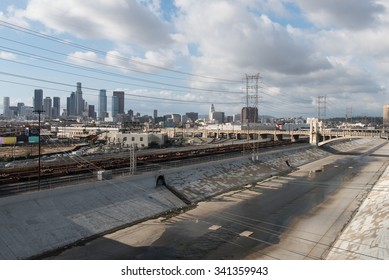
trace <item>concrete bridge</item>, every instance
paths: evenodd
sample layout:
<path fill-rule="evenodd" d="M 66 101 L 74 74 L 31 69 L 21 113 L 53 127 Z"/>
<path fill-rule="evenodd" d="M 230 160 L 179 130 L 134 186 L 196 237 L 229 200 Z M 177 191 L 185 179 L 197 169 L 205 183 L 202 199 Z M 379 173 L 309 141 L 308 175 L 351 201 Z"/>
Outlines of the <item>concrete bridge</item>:
<path fill-rule="evenodd" d="M 292 141 L 296 141 L 309 138 L 309 142 L 314 145 L 319 145 L 328 141 L 333 141 L 342 138 L 370 138 L 374 137 L 379 138 L 384 138 L 388 139 L 388 133 L 378 129 L 355 129 L 339 130 L 323 129 L 322 124 L 315 119 L 314 118 L 310 124 L 310 130 L 296 130 L 292 131 L 280 130 L 265 130 L 243 129 L 211 129 L 201 128 L 193 129 L 171 128 L 163 130 L 168 134 L 169 137 L 177 137 L 190 138 L 195 137 L 203 139 L 210 138 L 218 139 L 237 140 L 249 139 L 250 140 L 266 140 L 264 139 L 278 140 L 291 139 Z"/>

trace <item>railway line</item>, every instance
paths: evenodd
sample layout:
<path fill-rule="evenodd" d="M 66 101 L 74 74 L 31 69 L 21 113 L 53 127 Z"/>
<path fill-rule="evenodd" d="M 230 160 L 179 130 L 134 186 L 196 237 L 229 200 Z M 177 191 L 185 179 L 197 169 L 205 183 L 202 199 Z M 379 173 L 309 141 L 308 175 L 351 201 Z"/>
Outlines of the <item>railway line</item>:
<path fill-rule="evenodd" d="M 112 170 L 114 174 L 127 169 L 130 167 L 129 153 L 121 153 L 107 156 L 90 156 L 86 158 L 77 155 L 77 160 L 70 158 L 62 158 L 61 162 L 49 162 L 43 161 L 41 164 L 41 171 L 40 178 L 43 185 L 51 187 L 72 180 L 76 180 L 92 178 L 96 171 L 101 170 Z M 166 164 L 170 162 L 174 162 L 186 160 L 191 160 L 208 157 L 207 161 L 213 157 L 228 154 L 240 153 L 245 152 L 249 153 L 252 149 L 252 143 L 240 143 L 220 146 L 194 147 L 181 149 L 149 151 L 140 151 L 136 156 L 136 168 L 138 171 L 145 170 L 152 170 L 156 168 L 156 164 Z M 3 168 L 0 172 L 0 196 L 9 194 L 37 189 L 38 185 L 38 172 L 36 163 L 23 167 L 11 167 Z M 289 139 L 282 141 L 277 141 L 261 142 L 256 144 L 258 149 L 272 148 L 287 145 L 293 144 Z"/>

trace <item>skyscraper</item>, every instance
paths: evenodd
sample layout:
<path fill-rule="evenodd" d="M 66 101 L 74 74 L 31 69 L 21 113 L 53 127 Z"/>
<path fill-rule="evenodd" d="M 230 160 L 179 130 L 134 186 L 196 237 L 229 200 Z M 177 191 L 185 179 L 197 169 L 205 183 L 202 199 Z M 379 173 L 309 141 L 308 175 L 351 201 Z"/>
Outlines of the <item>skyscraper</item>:
<path fill-rule="evenodd" d="M 53 97 L 53 106 L 52 117 L 54 118 L 58 118 L 60 115 L 60 98 L 58 97 Z"/>
<path fill-rule="evenodd" d="M 44 115 L 50 118 L 52 117 L 52 99 L 50 97 L 46 97 L 44 100 L 44 104 L 43 108 L 44 112 Z"/>
<path fill-rule="evenodd" d="M 124 114 L 125 96 L 125 95 L 124 91 L 114 91 L 113 94 L 114 97 L 115 95 L 118 99 L 118 114 Z"/>
<path fill-rule="evenodd" d="M 194 112 L 189 112 L 187 113 L 186 114 L 187 118 L 191 120 L 193 122 L 197 120 L 198 118 L 198 113 Z"/>
<path fill-rule="evenodd" d="M 213 114 L 215 111 L 214 105 L 212 104 L 209 111 L 209 121 L 212 121 L 213 119 Z"/>
<path fill-rule="evenodd" d="M 96 119 L 96 117 L 95 106 L 93 105 L 88 105 L 88 117 L 92 119 Z"/>
<path fill-rule="evenodd" d="M 22 109 L 25 105 L 24 103 L 20 102 L 18 102 L 17 105 L 18 110 L 17 111 L 17 115 L 21 116 L 22 114 L 21 115 Z"/>
<path fill-rule="evenodd" d="M 116 95 L 112 96 L 112 117 L 116 117 L 119 113 L 119 99 Z"/>
<path fill-rule="evenodd" d="M 33 106 L 35 111 L 38 110 L 43 110 L 43 90 L 41 89 L 35 89 L 34 92 L 33 102 Z"/>
<path fill-rule="evenodd" d="M 10 98 L 8 97 L 4 97 L 3 102 L 3 115 L 5 118 L 9 118 L 11 114 L 10 111 Z"/>
<path fill-rule="evenodd" d="M 107 100 L 106 91 L 105 89 L 101 89 L 99 93 L 98 106 L 98 116 L 99 120 L 104 120 L 105 116 L 106 118 L 107 110 Z"/>
<path fill-rule="evenodd" d="M 67 116 L 76 116 L 76 97 L 75 92 L 72 92 L 70 96 L 70 97 L 67 98 Z"/>
<path fill-rule="evenodd" d="M 225 113 L 223 112 L 213 112 L 213 117 L 212 121 L 215 123 L 220 124 L 224 123 L 225 115 Z"/>
<path fill-rule="evenodd" d="M 85 103 L 83 98 L 82 95 L 81 83 L 79 82 L 77 82 L 77 88 L 75 94 L 75 115 L 80 116 L 82 116 L 84 111 Z"/>
<path fill-rule="evenodd" d="M 246 124 L 249 123 L 254 123 L 258 122 L 258 108 L 254 107 L 243 107 L 241 113 L 241 117 L 242 123 Z"/>
<path fill-rule="evenodd" d="M 127 113 L 130 118 L 132 118 L 134 115 L 134 111 L 131 109 L 129 109 Z"/>

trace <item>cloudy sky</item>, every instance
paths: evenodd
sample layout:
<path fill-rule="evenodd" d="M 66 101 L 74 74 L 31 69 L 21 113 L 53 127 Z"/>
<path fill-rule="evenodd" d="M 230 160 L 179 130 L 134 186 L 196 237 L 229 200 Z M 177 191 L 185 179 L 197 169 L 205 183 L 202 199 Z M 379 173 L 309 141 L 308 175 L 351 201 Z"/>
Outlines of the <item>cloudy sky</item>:
<path fill-rule="evenodd" d="M 259 109 L 261 114 L 283 117 L 299 116 L 308 117 L 317 116 L 317 99 L 325 95 L 326 117 L 344 117 L 346 113 L 355 116 L 382 116 L 382 105 L 389 102 L 388 86 L 389 66 L 389 1 L 381 0 L 212 0 L 73 0 L 63 1 L 41 0 L 0 0 L 0 113 L 2 113 L 3 97 L 10 96 L 12 106 L 19 102 L 31 105 L 34 88 L 42 88 L 45 96 L 61 96 L 62 107 L 66 107 L 66 99 L 75 88 L 77 82 L 82 82 L 84 97 L 89 104 L 97 105 L 98 89 L 106 89 L 109 98 L 114 90 L 126 90 L 125 110 L 132 109 L 136 112 L 152 115 L 153 109 L 158 109 L 159 114 L 194 112 L 207 113 L 211 104 L 215 104 L 216 111 L 223 111 L 230 115 L 238 113 L 245 104 L 247 80 L 250 86 L 249 95 L 255 95 L 250 77 L 259 73 Z M 255 98 L 249 98 L 249 105 L 255 104 Z"/>

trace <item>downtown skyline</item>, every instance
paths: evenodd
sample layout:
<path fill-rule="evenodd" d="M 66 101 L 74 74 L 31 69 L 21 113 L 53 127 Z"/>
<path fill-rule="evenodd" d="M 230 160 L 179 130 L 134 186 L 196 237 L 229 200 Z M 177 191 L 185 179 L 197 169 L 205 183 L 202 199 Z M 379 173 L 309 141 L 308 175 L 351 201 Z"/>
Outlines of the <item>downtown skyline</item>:
<path fill-rule="evenodd" d="M 130 111 L 134 112 L 134 111 L 131 107 L 127 107 L 125 103 L 125 93 L 122 91 L 113 91 L 111 95 L 107 95 L 107 90 L 103 89 L 99 89 L 99 98 L 96 104 L 90 104 L 84 100 L 83 96 L 82 83 L 78 81 L 75 86 L 75 91 L 70 92 L 68 96 L 64 96 L 62 102 L 60 97 L 46 96 L 43 89 L 34 89 L 34 90 L 31 96 L 31 102 L 27 103 L 21 102 L 16 102 L 17 98 L 13 98 L 9 96 L 5 96 L 1 101 L 5 106 L 0 111 L 0 115 L 6 118 L 10 118 L 10 113 L 4 108 L 18 108 L 19 111 L 21 106 L 27 109 L 29 114 L 37 110 L 43 110 L 42 114 L 48 117 L 58 118 L 60 116 L 88 116 L 88 107 L 92 105 L 95 110 L 96 116 L 90 118 L 98 120 L 104 120 L 101 118 L 112 118 L 119 114 L 125 115 Z M 134 114 L 155 115 L 158 111 L 158 104 L 156 104 L 157 107 L 149 108 L 149 111 L 145 112 L 136 112 Z M 161 115 L 174 114 L 174 112 L 165 112 Z M 49 107 L 55 110 L 48 113 L 47 107 Z M 208 112 L 201 112 L 205 115 Z M 50 105 L 46 104 L 50 101 Z M 184 115 L 189 112 L 185 112 Z"/>
<path fill-rule="evenodd" d="M 60 97 L 45 96 L 43 89 L 35 89 L 31 98 L 33 104 L 27 104 L 20 102 L 14 103 L 11 97 L 7 96 L 3 98 L 3 104 L 5 104 L 3 111 L 0 111 L 0 116 L 6 119 L 13 119 L 18 117 L 37 118 L 36 110 L 42 110 L 42 115 L 50 119 L 55 119 L 65 117 L 88 117 L 92 120 L 97 120 L 102 121 L 115 119 L 116 115 L 121 115 L 134 114 L 138 116 L 151 116 L 150 112 L 136 112 L 131 108 L 127 108 L 125 104 L 125 93 L 122 91 L 114 91 L 111 96 L 107 96 L 107 91 L 104 89 L 99 90 L 99 97 L 98 104 L 89 104 L 83 99 L 82 82 L 77 82 L 75 86 L 76 90 L 72 92 L 61 102 Z M 154 119 L 168 115 L 188 115 L 197 121 L 199 114 L 198 112 L 186 112 L 183 114 L 178 114 L 170 112 L 159 114 L 158 107 L 155 107 L 152 111 L 152 115 Z M 206 115 L 210 116 L 210 112 L 206 113 L 201 113 L 202 117 Z M 213 104 L 210 104 L 213 114 L 215 112 Z M 107 105 L 110 98 L 111 108 Z M 224 112 L 219 112 L 222 113 L 224 119 Z M 239 115 L 239 112 L 233 115 Z M 60 105 L 65 103 L 65 105 Z"/>
<path fill-rule="evenodd" d="M 259 114 L 280 117 L 302 116 L 306 118 L 317 116 L 317 101 L 319 96 L 326 96 L 326 117 L 341 117 L 352 111 L 353 115 L 382 116 L 382 105 L 388 103 L 387 80 L 389 69 L 387 61 L 389 43 L 385 35 L 389 30 L 389 20 L 388 3 L 381 1 L 359 1 L 355 0 L 335 1 L 282 0 L 262 1 L 133 1 L 129 2 L 115 1 L 100 2 L 71 0 L 64 2 L 42 0 L 20 1 L 1 1 L 0 6 L 0 110 L 3 111 L 3 97 L 9 96 L 12 103 L 24 102 L 27 106 L 31 101 L 31 93 L 35 89 L 43 89 L 45 96 L 57 96 L 61 98 L 61 108 L 65 108 L 65 101 L 77 82 L 82 82 L 84 101 L 97 107 L 100 89 L 106 89 L 107 95 L 111 96 L 115 90 L 125 92 L 125 109 L 152 114 L 152 110 L 157 107 L 161 113 L 207 112 L 211 103 L 220 110 L 232 115 L 245 106 L 245 75 L 260 73 Z M 112 107 L 111 98 L 107 98 L 108 108 Z"/>

